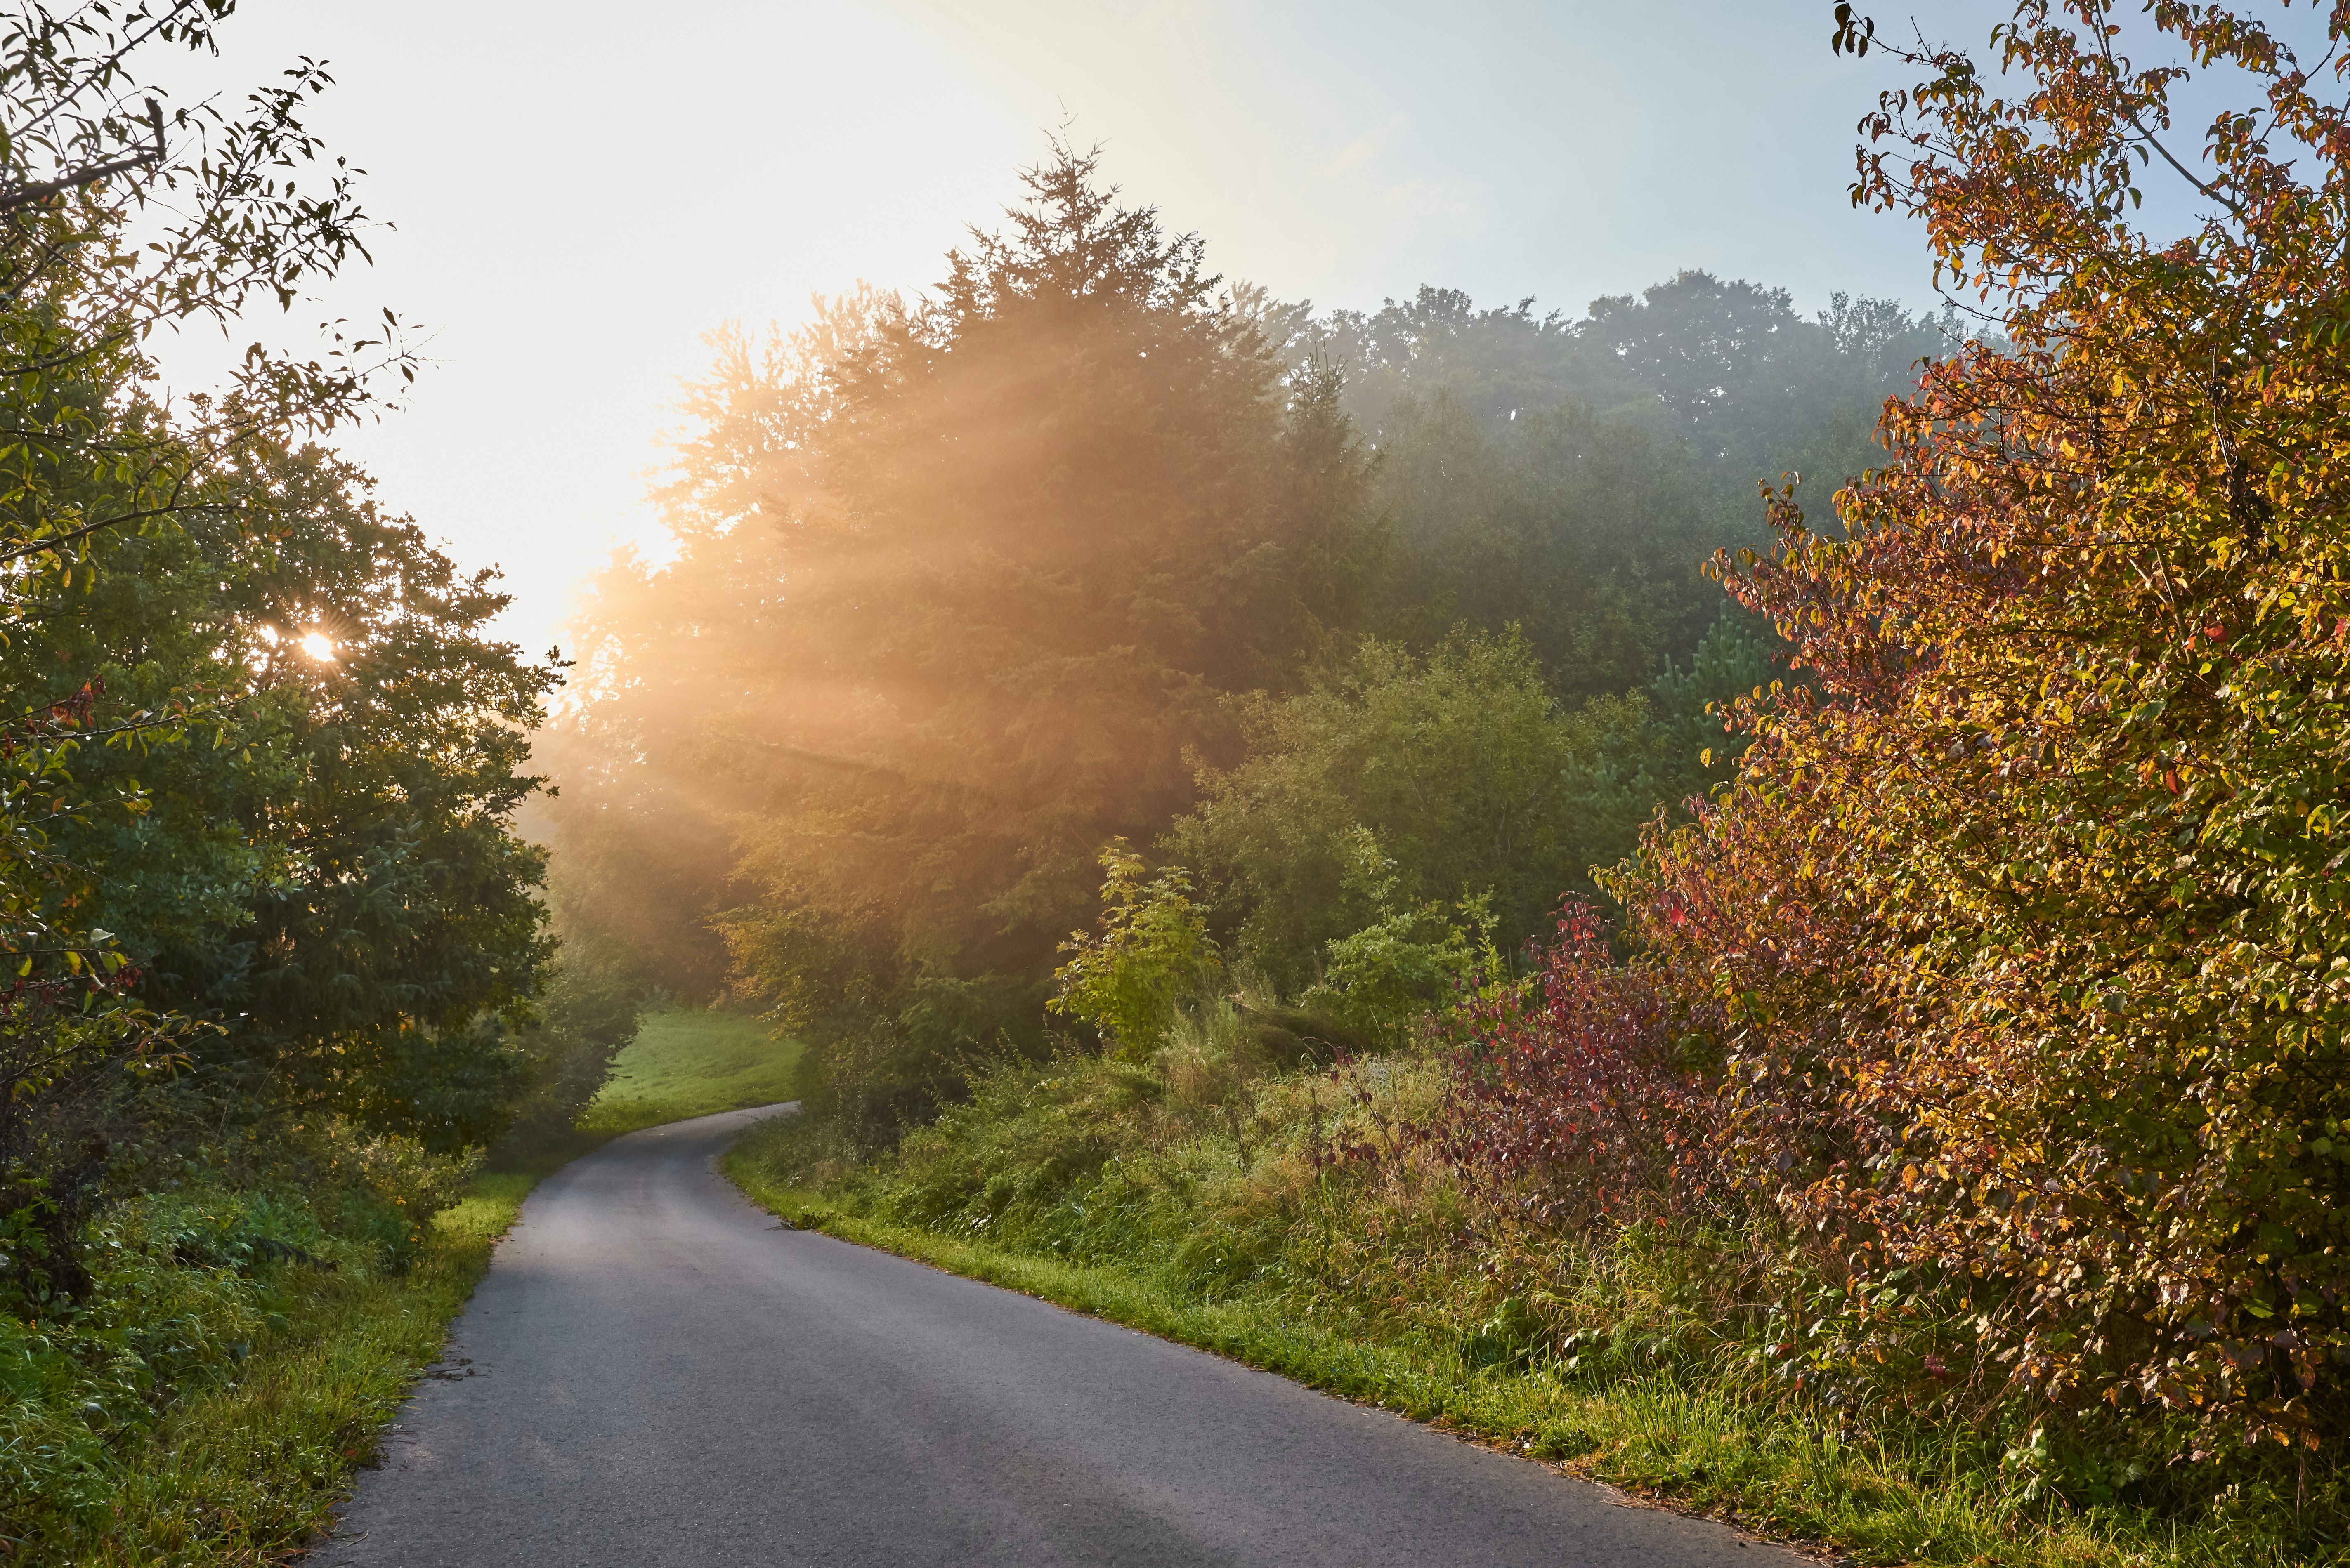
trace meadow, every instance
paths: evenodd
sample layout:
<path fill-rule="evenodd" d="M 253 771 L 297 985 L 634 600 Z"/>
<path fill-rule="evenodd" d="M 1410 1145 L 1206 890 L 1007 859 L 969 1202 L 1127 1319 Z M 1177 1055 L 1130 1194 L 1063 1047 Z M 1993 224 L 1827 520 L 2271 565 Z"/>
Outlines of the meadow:
<path fill-rule="evenodd" d="M 775 1040 L 769 1025 L 748 1014 L 707 1009 L 676 1008 L 645 1012 L 635 1041 L 619 1054 L 611 1076 L 578 1121 L 579 1133 L 597 1140 L 641 1127 L 747 1106 L 788 1101 L 795 1096 L 794 1079 L 801 1049 L 796 1040 Z"/>

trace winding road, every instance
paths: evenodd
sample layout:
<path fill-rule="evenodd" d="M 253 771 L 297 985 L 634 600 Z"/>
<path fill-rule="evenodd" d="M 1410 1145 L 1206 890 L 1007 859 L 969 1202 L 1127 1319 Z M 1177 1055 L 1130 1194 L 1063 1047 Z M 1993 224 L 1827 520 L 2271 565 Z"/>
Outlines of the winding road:
<path fill-rule="evenodd" d="M 442 1365 L 421 1385 L 314 1563 L 340 1568 L 649 1568 L 789 1564 L 903 1565 L 1629 1565 L 1633 1568 L 1792 1568 L 1802 1560 L 1708 1522 L 1618 1504 L 1602 1489 L 1230 1362 L 820 1234 L 780 1227 L 717 1174 L 715 1159 L 743 1127 L 776 1107 L 703 1117 L 619 1138 L 541 1184 L 453 1333 Z"/>

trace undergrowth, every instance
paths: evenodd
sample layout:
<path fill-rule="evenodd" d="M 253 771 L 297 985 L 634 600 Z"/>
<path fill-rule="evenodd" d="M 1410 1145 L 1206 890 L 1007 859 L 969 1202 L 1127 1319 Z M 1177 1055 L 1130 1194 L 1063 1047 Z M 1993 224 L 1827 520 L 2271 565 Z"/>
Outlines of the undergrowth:
<path fill-rule="evenodd" d="M 1006 1064 L 976 1075 L 969 1100 L 874 1158 L 818 1120 L 779 1118 L 755 1127 L 728 1160 L 745 1191 L 784 1218 L 1088 1311 L 1777 1534 L 1827 1542 L 1867 1563 L 2253 1565 L 2345 1562 L 2338 1474 L 2261 1470 L 2148 1477 L 2062 1445 L 2010 1403 L 1951 1401 L 1939 1415 L 1869 1399 L 1859 1384 L 1804 1376 L 1788 1342 L 1806 1326 L 1753 1293 L 1791 1243 L 1757 1227 L 1681 1220 L 1543 1231 L 1503 1222 L 1409 1137 L 1445 1104 L 1451 1064 L 1427 1046 L 1323 1070 L 1253 1060 L 1244 1016 L 1213 1001 L 1179 1021 L 1166 1047 L 1145 1062 L 1073 1054 L 1045 1064 Z"/>
<path fill-rule="evenodd" d="M 413 1189 L 345 1188 L 241 1189 L 200 1182 L 125 1201 L 105 1215 L 88 1250 L 96 1287 L 78 1310 L 52 1320 L 0 1319 L 0 1532 L 8 1563 L 64 1565 L 256 1564 L 286 1561 L 321 1529 L 416 1377 L 431 1362 L 532 1186 L 572 1150 L 517 1170 L 472 1174 L 454 1161 L 411 1172 Z"/>

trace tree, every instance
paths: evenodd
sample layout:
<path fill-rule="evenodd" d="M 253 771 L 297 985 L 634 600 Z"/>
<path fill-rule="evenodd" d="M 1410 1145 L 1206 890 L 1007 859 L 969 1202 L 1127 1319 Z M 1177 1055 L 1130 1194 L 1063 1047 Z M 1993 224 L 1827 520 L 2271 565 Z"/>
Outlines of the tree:
<path fill-rule="evenodd" d="M 1097 1029 L 1104 1041 L 1138 1060 L 1157 1044 L 1178 1005 L 1211 981 L 1221 968 L 1206 931 L 1206 911 L 1191 898 L 1190 875 L 1178 867 L 1163 869 L 1146 883 L 1144 859 L 1122 841 L 1113 841 L 1098 857 L 1106 877 L 1100 892 L 1104 909 L 1099 933 L 1079 929 L 1059 949 L 1069 957 L 1055 972 L 1056 993 L 1047 1005 L 1052 1012 L 1084 1020 Z"/>
<path fill-rule="evenodd" d="M 2231 6 L 2155 5 L 2151 20 L 2211 81 L 2251 91 L 2210 121 L 2199 151 L 2172 141 L 2172 100 L 2189 68 L 2132 65 L 2101 0 L 2022 5 L 1994 38 L 2003 75 L 1955 50 L 1905 54 L 1927 77 L 1867 119 L 1855 200 L 1923 217 L 1943 275 L 1997 302 L 2010 346 L 1971 345 L 1885 415 L 1892 461 L 1838 494 L 1839 531 L 1815 532 L 1783 496 L 1771 556 L 1721 566 L 1734 595 L 1774 620 L 1810 681 L 1747 706 L 1754 743 L 1734 793 L 1689 827 L 1655 837 L 1638 871 L 1618 883 L 1652 961 L 1694 977 L 1728 1007 L 1721 1064 L 1743 1107 L 1732 1134 L 1774 1165 L 1782 1206 L 1833 1242 L 1858 1283 L 1842 1322 L 1855 1366 L 1898 1350 L 1902 1324 L 1866 1304 L 1904 1268 L 1964 1303 L 2014 1393 L 2079 1428 L 2170 1413 L 2208 1458 L 2224 1437 L 2313 1448 L 2345 1434 L 2350 1233 L 2342 1126 L 2350 1116 L 2342 858 L 2350 562 L 2340 521 L 2350 467 L 2350 298 L 2342 265 L 2350 198 L 2350 116 L 2338 98 L 2350 12 L 2331 15 L 2334 101 L 2262 19 Z M 2205 215 L 2183 236 L 2150 235 L 2133 222 L 2147 176 L 2189 181 Z M 1846 6 L 1842 42 L 1866 44 L 1871 30 Z"/>
<path fill-rule="evenodd" d="M 1833 296 L 1830 308 L 1809 320 L 1797 314 L 1786 291 L 1687 270 L 1635 295 L 1600 296 L 1579 320 L 1555 311 L 1536 317 L 1532 297 L 1510 306 L 1480 308 L 1464 292 L 1424 286 L 1411 302 L 1389 301 L 1377 313 L 1336 311 L 1317 318 L 1300 307 L 1265 307 L 1264 316 L 1285 330 L 1293 356 L 1325 358 L 1347 376 L 1350 410 L 1383 446 L 1396 434 L 1394 414 L 1408 404 L 1449 392 L 1471 417 L 1495 429 L 1575 401 L 1604 422 L 1641 428 L 1663 443 L 1684 442 L 1720 501 L 1742 504 L 1756 479 L 1796 470 L 1838 477 L 1874 462 L 1873 417 L 1883 398 L 1915 385 L 1917 362 L 1955 347 L 1957 316 L 1912 317 L 1895 301 Z"/>
<path fill-rule="evenodd" d="M 528 770 L 529 742 L 558 674 L 486 634 L 486 623 L 508 603 L 490 571 L 462 572 L 408 519 L 385 517 L 365 495 L 365 479 L 325 452 L 255 439 L 215 482 L 237 494 L 240 511 L 275 524 L 265 549 L 206 551 L 196 573 L 170 574 L 178 636 L 258 654 L 238 742 L 276 765 L 238 788 L 188 798 L 186 808 L 279 857 L 277 874 L 249 889 L 238 918 L 162 937 L 149 961 L 156 997 L 191 1013 L 239 1020 L 203 1061 L 279 1094 L 323 1101 L 364 1127 L 411 1135 L 439 1149 L 484 1143 L 502 1127 L 518 1089 L 520 1064 L 505 1036 L 524 1025 L 552 946 L 538 896 L 546 855 L 514 834 L 515 814 L 544 781 Z M 145 819 L 166 833 L 188 827 L 159 809 Z M 149 902 L 161 877 L 125 878 Z M 126 932 L 148 924 L 137 909 L 119 913 Z M 331 641 L 325 656 L 298 648 L 306 637 Z"/>
<path fill-rule="evenodd" d="M 1643 686 L 1668 664 L 1689 660 L 1721 607 L 1698 567 L 1711 550 L 1764 542 L 1755 482 L 1803 475 L 1806 494 L 1823 494 L 1882 458 L 1873 430 L 1882 399 L 1915 386 L 1918 363 L 1956 346 L 1957 317 L 1913 317 L 1895 302 L 1839 295 L 1814 319 L 1798 316 L 1785 292 L 1688 270 L 1636 296 L 1602 296 L 1581 319 L 1534 312 L 1533 300 L 1482 308 L 1461 291 L 1431 287 L 1369 314 L 1257 302 L 1257 313 L 1296 365 L 1324 365 L 1344 374 L 1344 401 L 1380 452 L 1378 498 L 1396 517 L 1399 562 L 1378 629 L 1425 650 L 1460 619 L 1492 631 L 1513 622 L 1525 630 L 1560 695 L 1575 700 Z"/>
<path fill-rule="evenodd" d="M 143 744 L 86 752 L 73 762 L 74 788 L 93 801 L 136 801 L 136 814 L 85 808 L 48 826 L 44 843 L 58 866 L 81 868 L 51 885 L 50 919 L 105 928 L 143 974 L 142 997 L 165 1010 L 224 1024 L 189 1048 L 195 1078 L 251 1109 L 315 1102 L 437 1145 L 480 1143 L 500 1125 L 513 1087 L 512 1051 L 492 1039 L 467 1042 L 486 1017 L 523 1022 L 546 944 L 535 896 L 543 857 L 511 834 L 513 813 L 539 782 L 525 771 L 526 742 L 556 673 L 482 636 L 482 625 L 506 603 L 487 574 L 462 575 L 409 521 L 384 517 L 365 496 L 363 478 L 325 452 L 255 435 L 192 480 L 205 504 L 175 525 L 89 535 L 70 571 L 26 586 L 0 677 L 25 694 L 78 677 L 108 695 L 99 711 L 181 717 L 165 744 L 152 718 L 122 720 Z"/>
<path fill-rule="evenodd" d="M 1234 930 L 1234 948 L 1266 979 L 1293 995 L 1325 977 L 1335 943 L 1378 924 L 1480 899 L 1504 950 L 1544 934 L 1564 893 L 1591 890 L 1591 869 L 1628 854 L 1653 812 L 1706 786 L 1704 707 L 1746 691 L 1760 671 L 1759 650 L 1731 625 L 1710 638 L 1699 670 L 1662 679 L 1651 689 L 1564 707 L 1553 694 L 1529 641 L 1513 628 L 1497 637 L 1458 629 L 1422 658 L 1396 644 L 1367 639 L 1350 660 L 1285 699 L 1263 693 L 1237 703 L 1248 755 L 1232 768 L 1202 771 L 1201 805 L 1168 830 L 1163 849 L 1200 871 L 1205 898 Z M 1727 774 L 1731 753 L 1715 721 L 1716 777 Z"/>
<path fill-rule="evenodd" d="M 135 0 L 122 7 L 78 6 L 60 16 L 34 7 L 0 24 L 0 104 L 5 104 L 8 134 L 0 148 L 0 266 L 10 307 L 0 375 L 31 380 L 109 359 L 164 324 L 243 325 L 256 297 L 291 309 L 307 285 L 367 254 L 361 236 L 368 223 L 350 170 L 306 130 L 301 117 L 333 78 L 307 58 L 230 114 L 211 100 L 166 109 L 170 93 L 140 79 L 140 50 L 211 51 L 235 0 Z M 323 355 L 308 360 L 254 345 L 244 359 L 236 413 L 330 426 L 369 397 L 369 372 L 392 368 L 411 378 L 413 366 L 395 340 L 399 323 L 387 310 L 382 336 L 352 339 L 330 324 Z M 180 431 L 192 446 L 223 428 L 200 421 Z M 79 517 L 74 527 L 109 528 L 135 518 Z"/>
<path fill-rule="evenodd" d="M 610 1076 L 618 1057 L 634 1040 L 641 1024 L 642 995 L 625 971 L 597 963 L 585 944 L 567 942 L 556 960 L 543 973 L 536 1020 L 520 1032 L 516 1044 L 527 1059 L 531 1079 L 499 1148 L 531 1152 L 563 1146 Z"/>
<path fill-rule="evenodd" d="M 545 945 L 530 888 L 538 862 L 505 832 L 515 805 L 536 783 L 517 771 L 551 673 L 474 635 L 504 602 L 486 579 L 461 580 L 411 524 L 380 518 L 359 494 L 364 481 L 298 439 L 353 417 L 371 397 L 375 371 L 409 369 L 388 313 L 382 332 L 357 340 L 331 327 L 315 358 L 252 348 L 225 395 L 159 404 L 142 344 L 158 326 L 241 325 L 258 301 L 288 307 L 363 248 L 352 174 L 304 131 L 300 115 L 328 78 L 308 62 L 230 115 L 208 104 L 175 110 L 139 79 L 140 50 L 211 47 L 228 0 L 159 2 L 16 16 L 0 37 L 0 676 L 17 714 L 0 759 L 0 909 L 16 984 L 0 1029 L 10 1094 L 0 1132 L 0 1197 L 9 1288 L 37 1303 L 78 1292 L 78 1221 L 115 1164 L 109 1140 L 128 1130 L 165 1137 L 192 1095 L 220 1116 L 309 1106 L 443 1143 L 475 1141 L 500 1121 L 514 1074 L 498 1022 L 525 1018 Z"/>
<path fill-rule="evenodd" d="M 1669 663 L 1686 659 L 1720 609 L 1720 593 L 1698 569 L 1713 547 L 1742 534 L 1714 499 L 1687 450 L 1627 423 L 1604 421 L 1576 401 L 1499 422 L 1477 419 L 1448 389 L 1397 403 L 1387 433 L 1380 488 L 1396 518 L 1399 549 L 1409 563 L 1410 600 L 1390 607 L 1388 628 L 1411 644 L 1427 647 L 1461 621 L 1482 628 L 1520 626 L 1555 693 L 1570 701 L 1621 693 L 1648 683 Z"/>
<path fill-rule="evenodd" d="M 891 1104 L 916 1110 L 951 1079 L 953 1051 L 1040 1039 L 1055 943 L 1093 911 L 1094 857 L 1106 840 L 1149 837 L 1190 799 L 1188 750 L 1225 740 L 1219 692 L 1294 683 L 1301 664 L 1367 617 L 1380 580 L 1386 535 L 1333 378 L 1284 372 L 1256 325 L 1207 274 L 1200 240 L 1164 234 L 1152 210 L 1121 206 L 1090 156 L 1065 147 L 1024 177 L 1030 196 L 1001 234 L 976 233 L 931 298 L 912 306 L 869 296 L 805 339 L 807 358 L 758 363 L 733 342 L 668 494 L 682 556 L 656 574 L 623 566 L 607 577 L 587 662 L 590 701 L 573 727 L 584 745 L 564 813 L 619 843 L 671 821 L 698 859 L 733 837 L 722 868 L 689 879 L 704 909 L 730 875 L 736 906 L 721 919 L 735 963 L 768 994 L 821 1006 L 802 1021 L 890 1062 Z M 702 778 L 660 780 L 681 753 L 699 759 Z M 822 1038 L 806 1057 L 819 1078 L 838 1057 Z M 681 696 L 666 714 L 645 701 L 656 684 Z M 653 734 L 677 736 L 681 753 L 657 753 Z"/>

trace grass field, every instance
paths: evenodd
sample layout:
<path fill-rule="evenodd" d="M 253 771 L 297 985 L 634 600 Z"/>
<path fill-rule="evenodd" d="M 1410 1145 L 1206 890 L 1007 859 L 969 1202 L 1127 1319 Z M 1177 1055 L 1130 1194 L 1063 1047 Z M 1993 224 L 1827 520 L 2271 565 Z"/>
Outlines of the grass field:
<path fill-rule="evenodd" d="M 793 1079 L 800 1050 L 797 1041 L 772 1039 L 768 1025 L 746 1014 L 695 1009 L 675 1009 L 647 1013 L 637 1039 L 619 1056 L 613 1076 L 580 1120 L 582 1133 L 605 1136 L 721 1111 L 787 1100 L 795 1096 Z"/>

